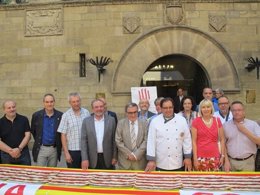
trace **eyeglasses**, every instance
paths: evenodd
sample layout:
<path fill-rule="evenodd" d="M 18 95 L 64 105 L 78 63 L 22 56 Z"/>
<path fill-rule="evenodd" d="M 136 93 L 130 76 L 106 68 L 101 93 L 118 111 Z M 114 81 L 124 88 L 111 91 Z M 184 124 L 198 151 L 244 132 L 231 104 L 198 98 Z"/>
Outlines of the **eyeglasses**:
<path fill-rule="evenodd" d="M 174 108 L 172 107 L 163 107 L 161 108 L 166 110 L 169 109 L 169 110 Z"/>
<path fill-rule="evenodd" d="M 230 103 L 227 102 L 223 102 L 225 103 L 218 103 L 218 105 L 228 105 Z"/>
<path fill-rule="evenodd" d="M 128 112 L 126 113 L 130 115 L 133 114 L 137 114 L 137 111 L 133 111 L 135 112 Z"/>

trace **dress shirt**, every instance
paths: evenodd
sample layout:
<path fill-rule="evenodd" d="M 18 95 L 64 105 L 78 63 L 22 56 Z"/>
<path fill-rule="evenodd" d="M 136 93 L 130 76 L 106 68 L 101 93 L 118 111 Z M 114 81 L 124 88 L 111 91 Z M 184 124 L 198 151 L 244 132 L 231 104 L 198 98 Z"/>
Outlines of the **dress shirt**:
<path fill-rule="evenodd" d="M 97 143 L 97 152 L 99 153 L 103 153 L 103 145 L 104 129 L 104 117 L 103 115 L 102 119 L 98 120 L 94 117 L 95 128 Z"/>
<path fill-rule="evenodd" d="M 231 111 L 230 110 L 227 116 L 226 114 L 225 118 L 220 112 L 221 111 L 218 111 L 214 113 L 214 116 L 220 118 L 222 124 L 224 124 L 224 123 L 233 119 L 233 116 Z"/>
<path fill-rule="evenodd" d="M 147 113 L 146 111 L 144 115 L 141 114 L 141 111 L 139 117 L 138 118 L 143 120 L 147 120 L 148 118 L 148 110 Z"/>
<path fill-rule="evenodd" d="M 137 120 L 135 121 L 134 122 L 134 128 L 136 137 L 137 139 L 138 131 L 138 120 Z M 130 133 L 131 134 L 132 121 L 129 121 L 129 125 L 130 129 L 129 127 Z"/>
<path fill-rule="evenodd" d="M 75 115 L 75 114 L 71 107 L 70 109 L 63 114 L 62 117 L 58 130 L 58 132 L 68 135 L 66 136 L 67 138 L 68 150 L 74 151 L 78 151 L 81 150 L 80 146 L 81 134 L 81 130 L 83 119 L 89 116 L 90 116 L 89 111 L 83 108 L 81 108 L 79 116 Z"/>
<path fill-rule="evenodd" d="M 230 157 L 235 158 L 245 158 L 251 155 L 252 154 L 256 154 L 257 148 L 255 143 L 251 141 L 248 137 L 238 130 L 237 126 L 236 125 L 233 120 L 231 120 L 223 124 L 226 140 L 227 152 Z M 260 137 L 260 126 L 254 121 L 248 119 L 244 119 L 244 126 L 257 137 Z"/>
<path fill-rule="evenodd" d="M 54 129 L 54 115 L 53 115 L 49 117 L 45 112 L 43 120 L 43 129 L 42 140 L 42 144 L 47 145 L 54 145 L 56 140 L 55 139 L 56 133 Z"/>
<path fill-rule="evenodd" d="M 163 114 L 160 114 L 151 121 L 149 128 L 147 146 L 147 160 L 152 160 L 156 161 L 156 167 L 167 170 L 180 169 L 183 165 L 183 152 L 185 157 L 186 158 L 191 158 L 191 153 L 192 147 L 190 131 L 186 121 L 183 116 L 175 115 L 172 119 L 165 123 L 165 118 L 164 120 Z"/>

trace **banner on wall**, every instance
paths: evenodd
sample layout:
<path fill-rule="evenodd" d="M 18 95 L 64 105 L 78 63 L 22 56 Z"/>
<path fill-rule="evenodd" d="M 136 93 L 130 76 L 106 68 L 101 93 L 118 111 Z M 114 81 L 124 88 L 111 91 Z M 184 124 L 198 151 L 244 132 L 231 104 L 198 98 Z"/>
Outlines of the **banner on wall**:
<path fill-rule="evenodd" d="M 37 184 L 19 183 L 7 183 L 3 181 L 0 181 L 0 194 L 7 195 L 35 195 L 37 191 L 42 185 L 40 183 L 39 185 Z"/>
<path fill-rule="evenodd" d="M 147 99 L 149 101 L 150 105 L 149 111 L 156 113 L 157 113 L 156 109 L 155 108 L 154 101 L 157 97 L 157 87 L 153 86 L 154 87 L 131 87 L 131 101 L 137 104 L 139 104 L 139 101 L 142 99 Z"/>

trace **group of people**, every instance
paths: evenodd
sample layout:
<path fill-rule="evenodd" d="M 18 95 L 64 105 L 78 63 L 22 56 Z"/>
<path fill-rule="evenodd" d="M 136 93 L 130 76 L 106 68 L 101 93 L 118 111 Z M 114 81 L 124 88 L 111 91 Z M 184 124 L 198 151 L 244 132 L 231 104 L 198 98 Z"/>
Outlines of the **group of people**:
<path fill-rule="evenodd" d="M 28 118 L 16 113 L 16 103 L 9 99 L 3 103 L 4 116 L 0 120 L 0 138 L 1 162 L 7 164 L 14 164 L 31 165 L 30 155 L 28 145 L 32 134 L 34 141 L 32 152 L 33 159 L 38 166 L 45 166 L 56 167 L 61 157 L 62 149 L 68 168 L 97 169 L 110 169 L 156 171 L 217 171 L 221 170 L 230 171 L 252 171 L 259 170 L 260 162 L 256 161 L 257 147 L 260 143 L 260 126 L 254 121 L 245 118 L 245 108 L 242 102 L 236 100 L 230 104 L 229 100 L 223 93 L 213 101 L 213 92 L 211 88 L 204 88 L 203 93 L 204 98 L 197 107 L 192 96 L 183 96 L 183 89 L 179 89 L 176 99 L 159 97 L 154 102 L 157 113 L 149 112 L 149 101 L 145 99 L 140 100 L 139 104 L 130 102 L 125 107 L 125 118 L 118 121 L 116 113 L 107 110 L 106 100 L 102 98 L 96 99 L 91 102 L 92 113 L 81 107 L 81 98 L 79 93 L 69 93 L 68 100 L 71 108 L 64 113 L 54 109 L 55 99 L 51 93 L 43 96 L 43 109 L 33 113 L 30 126 Z"/>

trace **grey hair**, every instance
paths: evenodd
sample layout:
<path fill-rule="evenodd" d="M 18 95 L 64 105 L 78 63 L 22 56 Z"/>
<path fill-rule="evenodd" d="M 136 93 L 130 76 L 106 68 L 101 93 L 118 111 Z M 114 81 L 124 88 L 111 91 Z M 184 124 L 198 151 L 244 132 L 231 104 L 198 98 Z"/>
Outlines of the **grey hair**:
<path fill-rule="evenodd" d="M 68 101 L 70 101 L 71 97 L 79 97 L 80 100 L 81 98 L 81 97 L 79 93 L 77 92 L 73 92 L 69 93 L 68 97 Z"/>
<path fill-rule="evenodd" d="M 132 107 L 136 107 L 138 110 L 138 105 L 135 103 L 131 102 L 127 104 L 126 104 L 125 108 L 125 112 L 127 112 L 127 109 Z"/>

